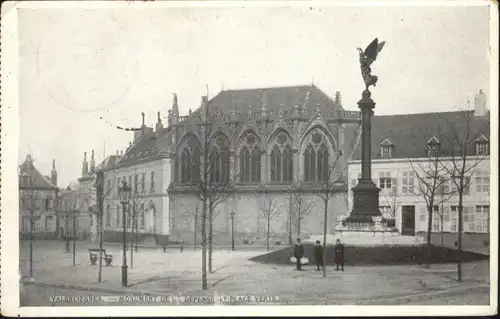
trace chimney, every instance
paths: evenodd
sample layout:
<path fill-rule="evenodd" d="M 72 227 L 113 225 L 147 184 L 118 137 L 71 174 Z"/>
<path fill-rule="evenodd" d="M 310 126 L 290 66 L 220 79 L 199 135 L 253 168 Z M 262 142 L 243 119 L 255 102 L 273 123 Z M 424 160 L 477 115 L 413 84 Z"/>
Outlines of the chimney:
<path fill-rule="evenodd" d="M 486 97 L 482 90 L 483 89 L 480 89 L 478 94 L 475 95 L 474 101 L 475 105 L 474 114 L 476 116 L 483 116 L 487 115 L 486 101 Z"/>
<path fill-rule="evenodd" d="M 142 124 L 140 128 L 140 129 L 134 131 L 134 143 L 141 139 L 144 134 L 145 122 L 145 113 L 143 112 L 141 113 L 142 119 Z"/>

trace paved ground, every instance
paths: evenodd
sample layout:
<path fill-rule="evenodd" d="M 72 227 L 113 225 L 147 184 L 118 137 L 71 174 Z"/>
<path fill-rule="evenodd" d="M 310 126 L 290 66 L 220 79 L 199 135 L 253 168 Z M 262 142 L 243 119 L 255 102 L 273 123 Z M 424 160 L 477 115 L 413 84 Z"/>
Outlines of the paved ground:
<path fill-rule="evenodd" d="M 106 245 L 106 249 L 113 254 L 114 261 L 112 267 L 103 267 L 103 283 L 97 283 L 97 267 L 89 264 L 88 248 L 93 245 L 78 243 L 76 257 L 76 266 L 72 265 L 72 254 L 64 252 L 64 242 L 40 242 L 35 243 L 34 258 L 34 282 L 24 284 L 21 294 L 21 305 L 53 305 L 49 297 L 55 295 L 96 296 L 100 295 L 141 294 L 145 292 L 160 296 L 182 296 L 184 302 L 191 304 L 207 303 L 214 304 L 213 296 L 240 296 L 232 300 L 224 299 L 220 302 L 231 304 L 289 304 L 306 305 L 345 304 L 424 304 L 424 299 L 431 299 L 432 304 L 488 304 L 489 269 L 487 261 L 464 264 L 464 279 L 461 284 L 456 281 L 456 265 L 432 265 L 429 269 L 413 266 L 347 267 L 344 272 L 336 272 L 329 266 L 326 279 L 312 266 L 306 266 L 305 271 L 297 272 L 293 266 L 273 266 L 252 262 L 247 259 L 266 252 L 262 250 L 235 251 L 219 250 L 214 252 L 214 272 L 208 276 L 209 291 L 201 291 L 201 251 L 185 251 L 181 253 L 178 249 L 169 250 L 165 253 L 159 249 L 140 249 L 138 253 L 134 253 L 134 268 L 129 268 L 129 287 L 124 289 L 120 285 L 122 251 L 118 245 Z M 23 276 L 28 275 L 28 244 L 23 242 L 20 249 L 20 271 Z M 185 300 L 186 296 L 211 296 L 212 299 Z M 256 296 L 265 296 L 267 300 L 255 300 Z M 483 287 L 477 292 L 477 287 Z"/>

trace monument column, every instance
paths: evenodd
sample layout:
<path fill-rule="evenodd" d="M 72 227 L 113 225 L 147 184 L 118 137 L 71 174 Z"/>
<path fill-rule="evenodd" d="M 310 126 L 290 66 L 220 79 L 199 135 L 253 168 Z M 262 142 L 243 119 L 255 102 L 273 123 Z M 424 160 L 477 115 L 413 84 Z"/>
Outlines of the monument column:
<path fill-rule="evenodd" d="M 372 217 L 380 216 L 379 203 L 379 193 L 380 189 L 373 183 L 371 173 L 371 119 L 375 105 L 374 101 L 371 98 L 371 94 L 368 90 L 364 90 L 361 99 L 358 103 L 362 115 L 361 124 L 362 133 L 361 146 L 361 157 L 362 161 L 361 166 L 362 172 L 358 184 L 352 189 L 353 193 L 353 209 L 350 215 L 347 219 L 348 222 L 365 223 L 372 223 Z"/>

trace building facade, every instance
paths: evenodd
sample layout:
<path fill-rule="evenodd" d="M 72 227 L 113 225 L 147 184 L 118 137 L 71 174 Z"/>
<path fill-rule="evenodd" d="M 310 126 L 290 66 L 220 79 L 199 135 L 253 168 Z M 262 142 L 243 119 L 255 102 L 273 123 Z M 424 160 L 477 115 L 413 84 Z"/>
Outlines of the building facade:
<path fill-rule="evenodd" d="M 126 232 L 129 237 L 131 233 L 133 224 L 139 241 L 143 243 L 151 243 L 162 244 L 167 242 L 169 235 L 169 198 L 167 189 L 171 179 L 171 154 L 168 139 L 168 129 L 163 127 L 159 112 L 158 121 L 154 129 L 146 126 L 144 120 L 144 113 L 142 126 L 134 132 L 134 139 L 124 153 L 118 156 L 114 164 L 105 168 L 104 183 L 104 240 L 109 241 L 121 241 L 123 237 L 123 227 L 124 223 L 123 208 L 120 198 L 120 189 L 125 181 L 131 189 L 130 202 L 125 206 Z"/>
<path fill-rule="evenodd" d="M 268 214 L 261 208 L 266 196 L 272 197 L 273 212 L 269 225 L 272 243 L 287 243 L 291 232 L 293 237 L 322 233 L 324 222 L 324 203 L 317 195 L 325 178 L 345 180 L 347 176 L 347 159 L 353 148 L 359 131 L 359 112 L 343 110 L 340 92 L 331 98 L 314 85 L 222 91 L 210 100 L 203 96 L 201 106 L 195 111 L 180 117 L 176 96 L 169 114 L 169 142 L 171 146 L 171 183 L 169 187 L 170 235 L 172 239 L 193 243 L 196 237 L 200 237 L 201 203 L 198 195 L 204 155 L 215 159 L 210 169 L 214 182 L 229 181 L 232 186 L 214 212 L 213 227 L 213 242 L 230 243 L 233 223 L 231 216 L 233 211 L 235 240 L 237 244 L 265 244 L 268 225 Z M 333 195 L 329 201 L 327 229 L 333 233 L 337 216 L 347 213 L 346 188 Z M 300 233 L 297 212 L 297 197 L 312 208 L 300 221 Z"/>
<path fill-rule="evenodd" d="M 383 116 L 374 116 L 372 124 L 372 177 L 376 185 L 381 189 L 379 203 L 381 212 L 386 219 L 394 219 L 395 225 L 403 235 L 426 234 L 428 230 L 428 205 L 430 198 L 434 198 L 434 211 L 431 223 L 433 242 L 438 243 L 442 240 L 449 244 L 456 240 L 458 228 L 458 206 L 460 169 L 465 162 L 463 201 L 463 221 L 464 243 L 469 246 L 480 245 L 489 239 L 490 166 L 489 145 L 490 122 L 489 113 L 486 108 L 484 95 L 481 91 L 476 95 L 475 110 L 450 112 Z M 353 158 L 349 163 L 349 201 L 353 202 L 351 188 L 355 186 L 361 173 L 360 152 L 355 152 Z"/>
<path fill-rule="evenodd" d="M 20 237 L 23 239 L 28 239 L 31 233 L 35 238 L 48 239 L 57 238 L 58 220 L 57 221 L 56 205 L 58 196 L 57 179 L 57 172 L 55 168 L 55 159 L 53 165 L 50 176 L 45 176 L 38 171 L 34 165 L 32 157 L 29 153 L 25 160 L 19 167 L 19 212 L 20 218 L 19 227 Z M 32 221 L 32 228 L 30 228 L 30 221 Z"/>

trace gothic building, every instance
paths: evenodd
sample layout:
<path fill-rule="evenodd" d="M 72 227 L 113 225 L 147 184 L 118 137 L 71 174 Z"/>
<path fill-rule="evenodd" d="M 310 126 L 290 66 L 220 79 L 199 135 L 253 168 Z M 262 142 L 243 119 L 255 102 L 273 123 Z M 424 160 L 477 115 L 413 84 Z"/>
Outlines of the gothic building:
<path fill-rule="evenodd" d="M 176 95 L 168 117 L 168 142 L 170 146 L 171 168 L 171 182 L 168 187 L 169 199 L 169 237 L 173 240 L 183 240 L 192 244 L 195 234 L 199 237 L 201 206 L 198 194 L 201 168 L 204 154 L 210 156 L 210 178 L 217 182 L 231 181 L 232 187 L 214 213 L 213 231 L 215 243 L 229 243 L 233 217 L 236 242 L 240 244 L 264 244 L 268 226 L 273 244 L 286 243 L 292 237 L 322 233 L 324 220 L 324 203 L 317 195 L 321 190 L 322 181 L 326 179 L 347 181 L 347 160 L 355 146 L 359 130 L 359 112 L 343 110 L 340 91 L 331 98 L 314 85 L 221 91 L 213 98 L 202 97 L 201 107 L 185 116 L 180 116 Z M 327 229 L 333 233 L 337 216 L 347 214 L 347 185 L 329 200 Z M 272 199 L 272 213 L 263 211 L 261 203 L 263 197 L 259 194 L 268 194 Z M 298 216 L 298 202 L 307 203 L 312 209 Z"/>

